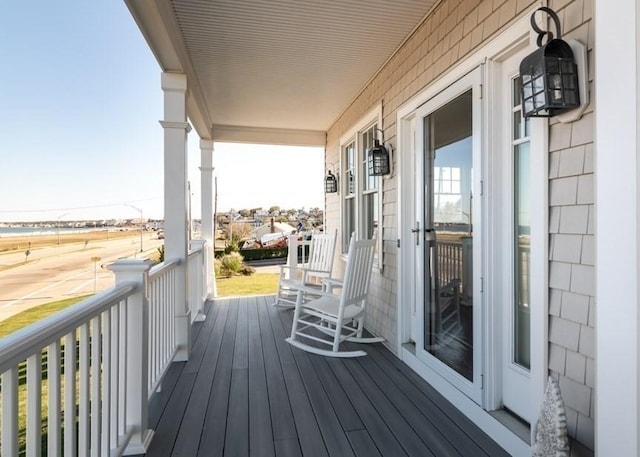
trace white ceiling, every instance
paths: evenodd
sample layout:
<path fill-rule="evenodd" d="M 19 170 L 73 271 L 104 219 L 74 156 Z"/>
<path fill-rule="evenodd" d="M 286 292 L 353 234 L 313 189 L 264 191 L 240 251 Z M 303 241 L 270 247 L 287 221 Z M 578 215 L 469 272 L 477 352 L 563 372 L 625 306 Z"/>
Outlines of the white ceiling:
<path fill-rule="evenodd" d="M 437 0 L 154 0 L 125 0 L 163 70 L 187 72 L 190 87 L 189 114 L 200 135 L 206 137 L 204 130 L 220 132 L 220 137 L 235 131 L 239 140 L 243 138 L 242 132 L 252 132 L 245 139 L 259 140 L 263 133 L 273 130 L 294 133 L 298 131 L 324 133 L 432 8 Z"/>

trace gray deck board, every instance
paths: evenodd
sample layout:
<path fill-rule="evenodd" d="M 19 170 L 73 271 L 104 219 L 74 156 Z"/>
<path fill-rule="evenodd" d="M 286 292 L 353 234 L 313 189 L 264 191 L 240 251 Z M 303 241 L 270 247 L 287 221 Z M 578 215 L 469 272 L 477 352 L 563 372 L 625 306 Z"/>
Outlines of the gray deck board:
<path fill-rule="evenodd" d="M 160 392 L 154 396 L 150 410 L 150 423 L 156 432 L 146 456 L 249 456 L 282 457 L 315 456 L 404 456 L 507 456 L 502 449 L 381 344 L 367 345 L 367 357 L 352 359 L 333 359 L 310 354 L 292 347 L 284 341 L 290 329 L 292 311 L 271 307 L 272 297 L 242 297 L 215 301 L 206 307 L 207 320 L 194 326 L 192 354 L 188 362 L 175 363 L 167 372 Z"/>
<path fill-rule="evenodd" d="M 249 391 L 249 433 L 249 449 L 252 455 L 262 457 L 274 457 L 275 453 L 269 403 L 269 398 L 264 358 L 262 350 L 262 340 L 258 315 L 258 303 L 254 301 L 248 305 L 249 345 L 248 351 L 249 371 L 248 387 Z"/>

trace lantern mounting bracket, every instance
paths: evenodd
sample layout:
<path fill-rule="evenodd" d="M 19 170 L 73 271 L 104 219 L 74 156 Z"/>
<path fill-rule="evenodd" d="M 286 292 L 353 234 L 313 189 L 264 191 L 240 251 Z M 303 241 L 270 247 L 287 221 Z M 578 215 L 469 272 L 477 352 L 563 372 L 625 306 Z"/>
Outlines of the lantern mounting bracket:
<path fill-rule="evenodd" d="M 546 43 L 548 43 L 555 38 L 552 32 L 548 30 L 542 30 L 537 24 L 535 18 L 535 13 L 539 11 L 546 13 L 550 16 L 555 25 L 556 29 L 556 35 L 557 39 L 562 39 L 561 29 L 560 22 L 558 15 L 551 9 L 547 7 L 540 7 L 533 12 L 530 17 L 530 23 L 533 30 L 538 34 L 537 41 L 537 46 L 540 47 L 543 45 L 543 40 L 546 35 L 548 37 Z"/>

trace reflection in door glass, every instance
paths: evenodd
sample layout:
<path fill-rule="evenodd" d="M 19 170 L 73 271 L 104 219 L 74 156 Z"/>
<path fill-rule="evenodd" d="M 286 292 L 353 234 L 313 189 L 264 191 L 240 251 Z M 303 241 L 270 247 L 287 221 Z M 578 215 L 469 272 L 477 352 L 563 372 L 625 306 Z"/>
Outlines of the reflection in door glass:
<path fill-rule="evenodd" d="M 425 321 L 425 350 L 469 380 L 473 380 L 473 284 L 472 251 L 473 244 L 472 181 L 472 94 L 470 90 L 424 118 L 425 144 L 425 198 L 424 219 L 427 223 L 427 241 L 425 245 L 426 274 Z"/>
<path fill-rule="evenodd" d="M 528 119 L 523 123 L 521 102 L 519 97 L 520 91 L 520 82 L 518 77 L 513 79 L 513 106 L 512 110 L 514 122 L 512 142 L 514 167 L 514 268 L 515 285 L 514 290 L 513 325 L 513 362 L 526 369 L 530 369 L 530 290 L 529 286 L 530 276 L 530 213 L 528 201 L 530 197 L 529 158 L 530 141 L 528 135 Z"/>

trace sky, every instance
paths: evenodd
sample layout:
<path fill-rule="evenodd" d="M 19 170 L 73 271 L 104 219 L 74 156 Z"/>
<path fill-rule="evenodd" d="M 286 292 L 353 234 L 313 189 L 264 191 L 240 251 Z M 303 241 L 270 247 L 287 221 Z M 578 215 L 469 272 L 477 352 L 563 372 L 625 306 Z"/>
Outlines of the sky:
<path fill-rule="evenodd" d="M 0 0 L 0 222 L 22 221 L 138 218 L 141 210 L 144 218 L 163 218 L 163 132 L 159 122 L 163 115 L 163 95 L 160 85 L 160 68 L 122 0 L 81 1 L 77 0 Z M 323 149 L 215 143 L 213 156 L 218 192 L 218 210 L 279 206 L 283 208 L 323 207 Z M 199 138 L 193 129 L 189 135 L 189 175 L 193 218 L 200 218 Z"/>

